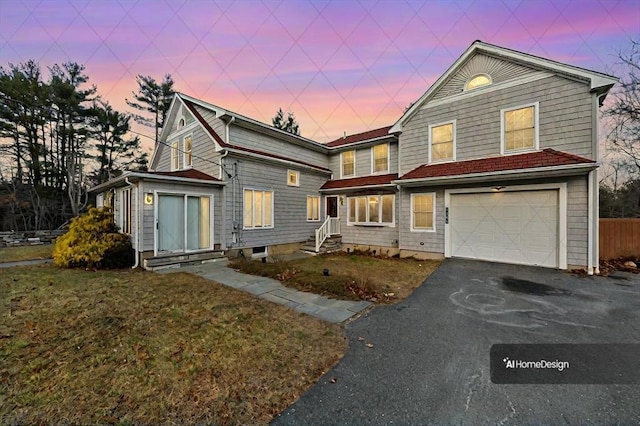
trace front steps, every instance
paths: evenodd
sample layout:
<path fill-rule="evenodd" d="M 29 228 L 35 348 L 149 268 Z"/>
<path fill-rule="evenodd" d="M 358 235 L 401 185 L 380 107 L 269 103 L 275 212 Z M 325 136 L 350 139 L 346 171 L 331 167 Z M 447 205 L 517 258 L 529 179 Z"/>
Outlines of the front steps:
<path fill-rule="evenodd" d="M 322 254 L 329 253 L 341 250 L 342 246 L 342 235 L 335 235 L 327 238 L 322 245 L 318 253 L 315 252 L 315 236 L 311 236 L 304 244 L 300 249 L 302 251 L 313 254 Z"/>
<path fill-rule="evenodd" d="M 144 268 L 148 270 L 157 270 L 169 268 L 179 268 L 180 266 L 212 262 L 222 260 L 226 260 L 226 258 L 221 251 L 214 251 L 216 252 L 196 253 L 180 253 L 161 255 L 146 259 L 144 259 L 143 264 Z"/>

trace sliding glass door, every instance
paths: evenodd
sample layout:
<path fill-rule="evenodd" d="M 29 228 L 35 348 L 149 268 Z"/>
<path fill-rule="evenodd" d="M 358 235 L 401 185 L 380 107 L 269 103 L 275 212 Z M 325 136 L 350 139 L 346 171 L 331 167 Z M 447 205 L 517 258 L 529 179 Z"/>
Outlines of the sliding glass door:
<path fill-rule="evenodd" d="M 180 252 L 210 249 L 212 245 L 211 200 L 210 196 L 175 195 L 165 194 L 159 194 L 157 210 L 157 246 L 158 252 Z"/>

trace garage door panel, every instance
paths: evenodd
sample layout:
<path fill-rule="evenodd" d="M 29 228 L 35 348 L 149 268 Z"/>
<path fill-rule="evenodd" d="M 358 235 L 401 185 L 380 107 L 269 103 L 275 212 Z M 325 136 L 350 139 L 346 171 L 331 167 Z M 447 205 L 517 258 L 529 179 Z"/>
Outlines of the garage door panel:
<path fill-rule="evenodd" d="M 450 224 L 451 252 L 452 256 L 555 267 L 558 265 L 558 190 L 545 190 L 539 191 L 463 194 L 452 194 L 450 206 Z"/>

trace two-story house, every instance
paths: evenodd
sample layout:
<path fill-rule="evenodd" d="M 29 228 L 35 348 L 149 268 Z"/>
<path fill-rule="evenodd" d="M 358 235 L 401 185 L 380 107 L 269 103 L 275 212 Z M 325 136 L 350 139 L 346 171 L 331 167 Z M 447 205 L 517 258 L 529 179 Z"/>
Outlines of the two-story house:
<path fill-rule="evenodd" d="M 112 203 L 121 230 L 131 234 L 138 261 L 151 265 L 156 258 L 202 259 L 209 253 L 242 250 L 245 255 L 295 250 L 312 235 L 318 246 L 327 235 L 340 234 L 345 248 L 366 248 L 384 254 L 427 258 L 460 257 L 566 269 L 580 267 L 594 273 L 598 264 L 598 110 L 616 78 L 603 74 L 477 41 L 391 126 L 345 137 L 323 144 L 297 136 L 209 103 L 177 93 L 147 173 L 131 172 L 93 189 L 98 195 L 98 203 Z"/>

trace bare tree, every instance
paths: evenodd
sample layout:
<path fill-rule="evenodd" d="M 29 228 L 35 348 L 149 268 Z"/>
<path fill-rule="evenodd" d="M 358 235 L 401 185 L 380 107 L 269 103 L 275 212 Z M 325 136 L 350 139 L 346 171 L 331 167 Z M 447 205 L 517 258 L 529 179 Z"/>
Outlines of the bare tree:
<path fill-rule="evenodd" d="M 620 52 L 618 56 L 619 63 L 626 72 L 621 78 L 618 88 L 613 91 L 613 104 L 603 113 L 609 118 L 612 127 L 608 137 L 608 141 L 612 150 L 621 155 L 633 166 L 631 178 L 633 178 L 633 174 L 640 174 L 640 40 L 632 40 L 630 48 L 626 51 Z"/>

